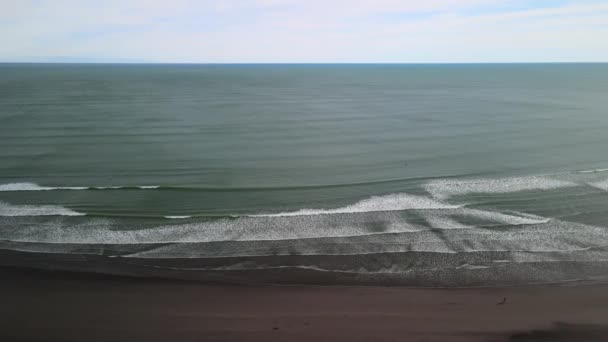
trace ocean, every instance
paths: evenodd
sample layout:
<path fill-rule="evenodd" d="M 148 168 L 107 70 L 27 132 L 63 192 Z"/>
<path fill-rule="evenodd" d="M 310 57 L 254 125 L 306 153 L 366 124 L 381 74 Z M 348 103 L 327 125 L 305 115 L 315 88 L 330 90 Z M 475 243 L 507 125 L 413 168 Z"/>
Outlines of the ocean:
<path fill-rule="evenodd" d="M 0 265 L 4 266 L 150 277 L 166 277 L 232 283 L 400 285 L 411 286 L 485 286 L 604 280 L 608 275 L 608 64 L 301 65 L 291 64 L 225 65 L 45 64 L 0 64 Z"/>

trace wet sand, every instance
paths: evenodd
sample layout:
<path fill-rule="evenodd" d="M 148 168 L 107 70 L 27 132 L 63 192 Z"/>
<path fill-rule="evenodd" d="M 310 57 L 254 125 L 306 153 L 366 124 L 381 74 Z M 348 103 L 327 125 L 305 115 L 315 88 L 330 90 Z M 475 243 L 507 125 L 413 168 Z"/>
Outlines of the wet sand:
<path fill-rule="evenodd" d="M 432 289 L 389 287 L 296 286 L 223 286 L 176 280 L 148 279 L 1 268 L 0 340 L 5 341 L 350 341 L 608 341 L 608 284 L 550 285 L 502 288 Z"/>

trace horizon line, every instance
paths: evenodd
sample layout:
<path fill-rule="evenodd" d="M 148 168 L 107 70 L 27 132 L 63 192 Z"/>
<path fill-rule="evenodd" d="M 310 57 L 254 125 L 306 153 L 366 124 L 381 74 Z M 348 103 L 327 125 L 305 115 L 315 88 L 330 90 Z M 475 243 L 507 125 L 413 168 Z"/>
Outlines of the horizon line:
<path fill-rule="evenodd" d="M 0 64 L 97 64 L 120 65 L 456 65 L 479 64 L 607 64 L 608 61 L 541 61 L 527 62 L 523 61 L 507 62 L 138 62 L 118 61 L 114 62 L 110 61 L 76 61 L 72 62 L 68 61 L 64 62 L 60 61 L 0 61 Z"/>

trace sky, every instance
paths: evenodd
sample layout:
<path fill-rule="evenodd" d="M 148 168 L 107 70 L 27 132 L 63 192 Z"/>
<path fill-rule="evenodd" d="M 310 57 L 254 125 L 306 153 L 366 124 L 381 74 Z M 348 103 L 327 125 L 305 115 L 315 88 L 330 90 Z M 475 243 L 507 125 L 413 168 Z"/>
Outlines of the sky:
<path fill-rule="evenodd" d="M 231 63 L 450 63 L 507 62 L 608 62 L 608 1 L 490 0 L 230 0 L 0 0 L 0 61 L 23 62 L 67 61 L 78 62 Z"/>

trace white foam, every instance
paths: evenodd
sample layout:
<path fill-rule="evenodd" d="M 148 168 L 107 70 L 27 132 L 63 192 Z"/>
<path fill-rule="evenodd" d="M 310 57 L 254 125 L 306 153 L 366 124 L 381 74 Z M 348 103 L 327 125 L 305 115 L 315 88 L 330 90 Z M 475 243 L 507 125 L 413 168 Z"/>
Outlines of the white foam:
<path fill-rule="evenodd" d="M 365 249 L 370 247 L 357 244 L 348 244 L 344 246 L 337 245 L 333 246 L 319 245 L 301 245 L 285 248 L 279 250 L 274 247 L 261 247 L 257 249 L 227 249 L 221 252 L 205 250 L 204 246 L 200 248 L 179 245 L 172 245 L 141 252 L 136 252 L 122 256 L 131 258 L 156 259 L 189 258 L 208 258 L 245 257 L 274 256 L 288 256 L 293 255 L 293 251 L 297 248 L 297 255 L 302 256 L 359 256 L 383 254 L 411 252 L 420 252 L 444 254 L 455 254 L 457 253 L 445 247 L 445 244 L 440 241 L 428 243 L 420 250 L 409 248 L 407 244 L 396 245 L 392 244 L 377 245 L 373 250 Z M 343 251 L 338 249 L 343 248 Z"/>
<path fill-rule="evenodd" d="M 205 245 L 174 244 L 140 252 L 123 255 L 123 257 L 148 259 L 197 258 L 257 257 L 262 256 L 291 256 L 295 250 L 299 256 L 360 256 L 384 254 L 398 254 L 407 252 L 447 254 L 495 252 L 504 252 L 514 259 L 506 259 L 492 260 L 493 263 L 506 263 L 523 261 L 526 255 L 533 255 L 539 253 L 548 253 L 534 258 L 528 258 L 529 261 L 538 260 L 549 261 L 557 259 L 574 261 L 581 260 L 608 261 L 608 253 L 604 251 L 592 251 L 593 247 L 580 248 L 573 246 L 565 246 L 569 249 L 553 249 L 549 246 L 538 246 L 539 250 L 474 249 L 468 248 L 466 242 L 454 240 L 454 246 L 460 250 L 450 249 L 435 236 L 431 239 L 412 236 L 412 245 L 406 242 L 394 243 L 386 240 L 382 243 L 340 243 L 320 244 L 313 242 L 307 244 L 303 241 L 283 246 L 279 245 L 266 245 L 260 244 L 255 248 L 225 245 L 220 250 L 206 247 Z M 47 244 L 40 244 L 35 247 L 41 249 L 46 248 Z M 509 238 L 509 233 L 504 235 Z"/>
<path fill-rule="evenodd" d="M 82 216 L 86 214 L 77 212 L 67 208 L 61 206 L 53 205 L 12 205 L 8 203 L 4 202 L 0 202 L 0 216 L 52 216 L 56 215 L 63 216 Z"/>
<path fill-rule="evenodd" d="M 301 255 L 361 255 L 377 253 L 426 252 L 438 253 L 509 252 L 502 255 L 488 255 L 488 262 L 493 258 L 515 262 L 570 260 L 589 261 L 608 260 L 608 253 L 602 249 L 594 252 L 593 248 L 608 241 L 608 229 L 604 228 L 556 220 L 546 223 L 528 226 L 524 229 L 448 229 L 440 232 L 429 230 L 416 231 L 406 234 L 372 234 L 364 229 L 353 226 L 353 221 L 347 214 L 336 217 L 329 215 L 298 217 L 264 218 L 245 218 L 193 224 L 169 224 L 161 227 L 133 230 L 122 230 L 114 225 L 111 220 L 93 218 L 79 223 L 68 222 L 65 218 L 56 218 L 43 221 L 33 220 L 28 224 L 20 224 L 17 228 L 9 224 L 0 224 L 0 240 L 16 242 L 6 245 L 8 249 L 25 248 L 35 251 L 49 250 L 54 252 L 95 253 L 108 250 L 103 247 L 86 247 L 74 245 L 50 246 L 46 244 L 112 244 L 177 243 L 127 255 L 138 258 L 184 258 L 289 255 L 295 253 Z M 399 216 L 396 212 L 367 214 L 362 216 L 374 216 L 369 221 L 375 221 L 381 218 L 395 220 Z M 305 240 L 304 237 L 341 235 L 358 235 L 362 238 L 334 238 L 327 240 Z M 208 242 L 212 241 L 251 241 L 246 244 L 187 244 L 187 242 Z M 453 259 L 448 257 L 444 263 L 442 258 L 429 260 L 426 264 L 440 266 Z M 474 267 L 484 260 L 464 258 L 461 264 L 469 263 Z M 394 263 L 391 267 L 402 267 L 406 270 L 413 266 Z M 18 245 L 22 242 L 44 242 L 38 245 Z M 407 224 L 396 224 L 403 231 L 407 231 Z M 421 260 L 412 267 L 418 269 L 421 265 Z M 550 252 L 542 255 L 534 255 L 539 252 Z M 281 242 L 276 239 L 292 239 Z M 128 247 L 115 249 L 125 251 Z"/>
<path fill-rule="evenodd" d="M 17 183 L 0 184 L 0 192 L 3 191 L 7 192 L 10 191 L 40 191 L 63 190 L 87 190 L 94 189 L 98 190 L 111 189 L 118 189 L 127 188 L 130 186 L 57 186 L 53 187 L 49 186 L 42 186 L 38 184 L 30 182 L 19 182 Z M 157 189 L 161 187 L 158 185 L 144 185 L 142 186 L 136 186 L 137 188 L 142 189 Z"/>
<path fill-rule="evenodd" d="M 303 216 L 356 213 L 390 211 L 396 211 L 412 209 L 449 209 L 458 208 L 462 206 L 443 203 L 430 198 L 401 193 L 379 196 L 374 196 L 360 201 L 350 205 L 333 209 L 302 209 L 297 211 L 272 214 L 264 214 L 250 215 L 250 217 L 276 217 Z"/>
<path fill-rule="evenodd" d="M 607 179 L 599 181 L 586 183 L 589 185 L 596 188 L 603 190 L 608 191 L 608 179 Z"/>
<path fill-rule="evenodd" d="M 310 238 L 364 236 L 387 233 L 412 232 L 427 229 L 410 223 L 398 212 L 384 212 L 361 215 L 320 215 L 289 217 L 243 217 L 235 219 L 224 219 L 202 222 L 182 222 L 178 220 L 167 220 L 171 222 L 160 226 L 126 230 L 111 220 L 92 219 L 78 224 L 57 219 L 20 227 L 20 229 L 5 229 L 0 223 L 0 239 L 23 242 L 74 243 L 92 244 L 103 243 L 118 244 L 165 243 L 180 243 L 226 241 L 267 241 L 305 239 Z"/>
<path fill-rule="evenodd" d="M 450 217 L 445 213 L 420 213 L 419 215 L 423 217 L 427 223 L 431 228 L 440 229 L 462 229 L 471 228 L 471 226 L 462 223 Z"/>
<path fill-rule="evenodd" d="M 361 215 L 322 215 L 295 217 L 274 217 L 227 219 L 205 222 L 197 222 L 173 224 L 134 230 L 122 230 L 111 220 L 92 219 L 82 223 L 66 222 L 60 219 L 38 222 L 27 225 L 20 224 L 19 229 L 13 229 L 11 224 L 0 225 L 0 239 L 24 242 L 71 243 L 95 244 L 188 243 L 226 241 L 270 241 L 365 236 L 368 243 L 386 243 L 386 238 L 390 238 L 390 243 L 405 244 L 409 249 L 420 250 L 415 244 L 433 245 L 433 250 L 442 249 L 445 245 L 444 240 L 428 229 L 408 222 L 404 216 L 395 211 Z M 548 222 L 528 225 L 525 229 L 499 230 L 480 228 L 458 229 L 448 229 L 439 234 L 443 238 L 450 236 L 455 248 L 459 239 L 465 239 L 467 244 L 455 250 L 469 249 L 476 250 L 537 250 L 542 245 L 547 245 L 552 250 L 563 250 L 597 245 L 598 241 L 608 240 L 608 229 L 583 225 L 555 220 Z M 497 214 L 501 221 L 511 223 L 530 222 L 534 219 L 512 215 L 472 210 L 471 215 L 493 217 Z M 5 212 L 15 208 L 26 214 L 27 206 L 3 206 Z M 70 209 L 54 206 L 45 206 L 54 210 L 63 212 Z M 398 236 L 386 233 L 413 233 Z M 458 213 L 467 209 L 456 209 L 454 215 Z M 372 225 L 382 225 L 377 230 Z M 519 246 L 512 245 L 517 240 Z"/>
<path fill-rule="evenodd" d="M 474 265 L 468 264 L 464 264 L 455 268 L 458 269 L 473 270 L 478 269 L 485 269 L 489 268 L 488 266 Z"/>
<path fill-rule="evenodd" d="M 479 209 L 463 208 L 457 208 L 459 209 L 436 211 L 430 211 L 418 213 L 427 223 L 431 228 L 440 229 L 462 229 L 475 228 L 475 226 L 463 224 L 452 216 L 461 217 L 467 217 L 494 223 L 496 225 L 529 225 L 547 223 L 553 219 L 544 217 L 516 212 L 512 212 L 504 213 Z M 485 227 L 492 226 L 485 223 Z"/>
<path fill-rule="evenodd" d="M 205 221 L 171 221 L 156 227 L 123 227 L 119 221 L 92 219 L 76 223 L 61 218 L 45 219 L 44 223 L 34 219 L 29 223 L 14 224 L 15 220 L 6 218 L 6 224 L 0 224 L 0 239 L 21 242 L 101 244 L 185 243 L 228 241 L 255 241 L 248 250 L 235 250 L 225 246 L 220 250 L 214 250 L 212 245 L 206 253 L 202 246 L 192 246 L 191 250 L 173 247 L 146 254 L 157 257 L 176 255 L 189 256 L 206 255 L 255 254 L 266 255 L 291 253 L 348 254 L 409 251 L 449 252 L 479 251 L 570 251 L 597 245 L 603 241 L 608 241 L 608 229 L 562 221 L 555 219 L 511 211 L 503 212 L 468 208 L 447 204 L 431 198 L 400 193 L 389 195 L 372 197 L 341 208 L 331 209 L 309 209 L 286 213 Z M 60 206 L 13 205 L 2 203 L 0 215 L 9 216 L 59 215 L 84 215 Z M 353 240 L 347 239 L 325 243 L 321 240 L 306 242 L 302 240 L 314 238 L 349 238 L 358 236 L 366 238 Z M 494 223 L 507 226 L 526 225 L 512 229 L 490 229 Z M 268 241 L 293 240 L 283 245 L 272 244 Z M 187 218 L 184 216 L 170 215 L 166 218 Z M 429 231 L 429 227 L 444 230 L 440 231 Z M 420 223 L 422 218 L 426 220 L 426 225 Z"/>
<path fill-rule="evenodd" d="M 0 191 L 38 191 L 61 190 L 83 190 L 90 189 L 87 187 L 53 187 L 41 186 L 35 183 L 27 182 L 23 182 L 19 183 L 0 184 Z"/>
<path fill-rule="evenodd" d="M 604 172 L 608 171 L 608 168 L 604 168 L 602 169 L 596 169 L 584 170 L 578 172 L 580 173 L 591 173 Z"/>
<path fill-rule="evenodd" d="M 500 212 L 490 211 L 478 209 L 472 209 L 466 208 L 461 210 L 462 215 L 470 216 L 475 218 L 508 225 L 527 225 L 547 223 L 553 220 L 550 218 L 534 215 L 517 212 L 502 213 Z"/>
<path fill-rule="evenodd" d="M 496 179 L 456 180 L 435 180 L 428 183 L 423 187 L 435 198 L 442 200 L 458 195 L 464 195 L 472 193 L 486 193 L 490 194 L 499 193 L 508 193 L 532 190 L 550 190 L 560 188 L 577 186 L 577 183 L 540 176 L 535 177 L 519 177 Z"/>
<path fill-rule="evenodd" d="M 182 271 L 240 271 L 290 269 L 297 269 L 310 270 L 322 272 L 357 274 L 406 274 L 412 272 L 434 272 L 443 271 L 451 269 L 464 269 L 468 270 L 489 269 L 489 266 L 473 265 L 466 264 L 458 267 L 441 267 L 419 268 L 413 269 L 397 265 L 369 269 L 365 267 L 360 267 L 353 269 L 349 269 L 329 268 L 312 265 L 281 265 L 277 266 L 264 264 L 254 264 L 246 263 L 237 263 L 232 265 L 216 267 L 176 267 L 152 266 L 152 267 Z"/>
<path fill-rule="evenodd" d="M 171 219 L 183 219 L 190 218 L 193 216 L 185 215 L 166 215 L 168 216 L 164 216 L 164 218 Z"/>

